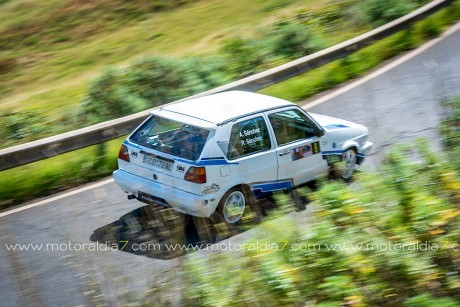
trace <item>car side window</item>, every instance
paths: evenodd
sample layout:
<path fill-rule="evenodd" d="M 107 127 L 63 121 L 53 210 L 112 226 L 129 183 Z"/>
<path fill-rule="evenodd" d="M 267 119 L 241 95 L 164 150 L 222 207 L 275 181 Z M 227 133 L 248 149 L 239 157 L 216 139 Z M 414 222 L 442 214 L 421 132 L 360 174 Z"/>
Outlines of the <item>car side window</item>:
<path fill-rule="evenodd" d="M 231 132 L 227 157 L 231 160 L 235 159 L 259 152 L 267 150 L 271 148 L 271 143 L 269 133 L 264 119 L 262 116 L 253 118 L 234 124 L 232 128 Z"/>
<path fill-rule="evenodd" d="M 269 120 L 273 128 L 277 142 L 279 146 L 290 143 L 300 140 L 310 138 L 315 136 L 315 129 L 316 125 L 306 116 L 299 110 L 291 109 L 275 113 L 269 115 Z"/>

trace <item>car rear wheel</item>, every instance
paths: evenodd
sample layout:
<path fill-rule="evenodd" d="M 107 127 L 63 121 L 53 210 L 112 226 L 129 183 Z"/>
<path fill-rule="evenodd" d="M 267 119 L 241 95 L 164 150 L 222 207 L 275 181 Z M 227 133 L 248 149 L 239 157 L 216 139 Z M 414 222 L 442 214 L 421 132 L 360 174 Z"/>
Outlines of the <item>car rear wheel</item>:
<path fill-rule="evenodd" d="M 238 188 L 233 188 L 225 193 L 220 202 L 218 206 L 218 210 L 222 215 L 227 222 L 231 224 L 238 222 L 240 220 L 244 213 L 247 201 L 244 193 Z"/>
<path fill-rule="evenodd" d="M 356 167 L 357 161 L 357 156 L 356 151 L 352 148 L 348 148 L 342 155 L 342 159 L 343 163 L 341 173 L 341 177 L 346 180 L 352 179 L 351 178 Z"/>

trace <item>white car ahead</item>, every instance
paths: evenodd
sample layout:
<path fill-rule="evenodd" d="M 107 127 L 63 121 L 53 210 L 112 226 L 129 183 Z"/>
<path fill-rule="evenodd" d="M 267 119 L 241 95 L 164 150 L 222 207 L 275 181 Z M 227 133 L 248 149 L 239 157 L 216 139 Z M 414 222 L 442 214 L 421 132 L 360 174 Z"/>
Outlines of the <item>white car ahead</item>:
<path fill-rule="evenodd" d="M 353 172 L 363 161 L 373 144 L 368 141 L 368 129 L 361 125 L 335 118 L 306 112 L 295 104 L 281 99 L 255 93 L 231 91 L 168 105 L 152 110 L 150 115 L 122 144 L 118 158 L 119 169 L 113 173 L 114 181 L 127 193 L 129 199 L 137 199 L 142 202 L 168 207 L 185 214 L 207 218 L 216 211 L 222 215 L 228 223 L 234 223 L 241 219 L 248 202 L 252 199 L 266 196 L 274 191 L 290 189 L 329 173 L 331 157 L 338 157 L 345 166 L 342 173 L 342 178 L 349 179 Z"/>

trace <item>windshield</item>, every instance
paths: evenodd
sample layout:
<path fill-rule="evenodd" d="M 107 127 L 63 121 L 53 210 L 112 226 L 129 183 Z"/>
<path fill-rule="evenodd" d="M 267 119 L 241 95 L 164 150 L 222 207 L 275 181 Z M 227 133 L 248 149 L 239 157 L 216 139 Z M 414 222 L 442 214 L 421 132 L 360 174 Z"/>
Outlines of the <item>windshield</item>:
<path fill-rule="evenodd" d="M 153 115 L 129 138 L 131 142 L 165 153 L 171 154 L 175 156 L 190 160 L 197 160 L 200 156 L 209 134 L 209 130 L 196 126 Z"/>

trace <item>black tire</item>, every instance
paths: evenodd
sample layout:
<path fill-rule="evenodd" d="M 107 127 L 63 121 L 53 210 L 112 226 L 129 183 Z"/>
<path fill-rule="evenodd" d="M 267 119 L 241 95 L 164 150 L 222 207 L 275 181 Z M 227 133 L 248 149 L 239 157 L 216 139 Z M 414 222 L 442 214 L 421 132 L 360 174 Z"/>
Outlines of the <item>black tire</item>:
<path fill-rule="evenodd" d="M 303 211 L 306 209 L 308 201 L 304 196 L 300 195 L 300 194 L 296 189 L 290 191 L 290 193 L 292 198 L 292 202 L 295 209 L 295 211 Z"/>

